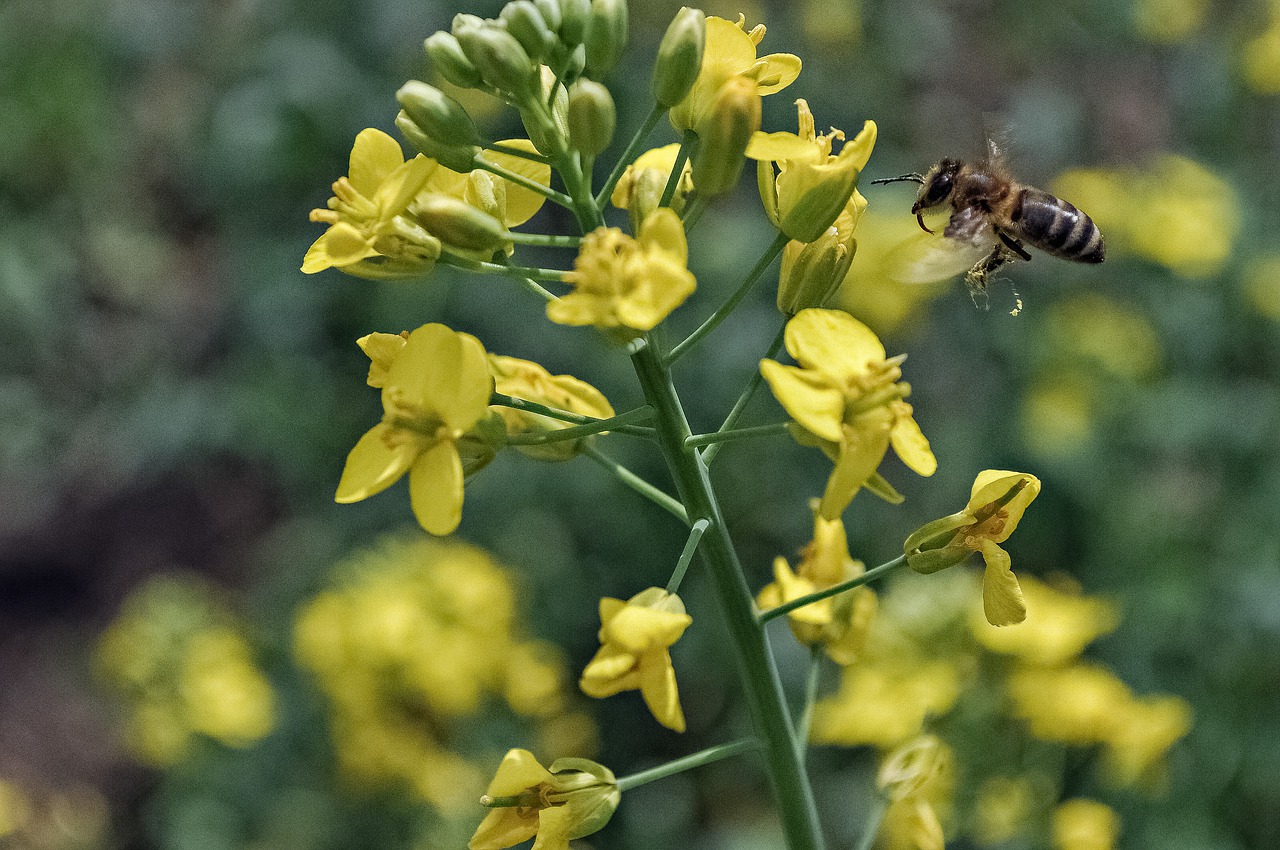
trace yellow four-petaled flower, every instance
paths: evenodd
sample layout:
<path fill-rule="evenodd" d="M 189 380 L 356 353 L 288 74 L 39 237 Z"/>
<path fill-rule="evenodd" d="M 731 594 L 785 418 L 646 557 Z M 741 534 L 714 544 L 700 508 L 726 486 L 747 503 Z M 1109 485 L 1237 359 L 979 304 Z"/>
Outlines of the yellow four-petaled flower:
<path fill-rule="evenodd" d="M 546 769 L 528 750 L 512 749 L 504 757 L 481 802 L 491 809 L 468 843 L 469 850 L 501 850 L 535 837 L 534 850 L 568 850 L 569 841 L 596 832 L 606 824 L 619 803 L 620 795 L 613 773 L 595 762 L 573 758 L 558 759 Z"/>

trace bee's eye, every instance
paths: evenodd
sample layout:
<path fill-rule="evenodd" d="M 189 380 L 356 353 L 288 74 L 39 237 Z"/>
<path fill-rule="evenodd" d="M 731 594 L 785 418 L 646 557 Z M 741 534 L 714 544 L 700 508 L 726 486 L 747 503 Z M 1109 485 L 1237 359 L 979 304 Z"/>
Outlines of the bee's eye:
<path fill-rule="evenodd" d="M 936 170 L 922 188 L 921 193 L 917 206 L 922 209 L 942 204 L 950 195 L 953 188 L 955 175 L 959 165 L 955 160 L 946 159 L 941 162 Z"/>

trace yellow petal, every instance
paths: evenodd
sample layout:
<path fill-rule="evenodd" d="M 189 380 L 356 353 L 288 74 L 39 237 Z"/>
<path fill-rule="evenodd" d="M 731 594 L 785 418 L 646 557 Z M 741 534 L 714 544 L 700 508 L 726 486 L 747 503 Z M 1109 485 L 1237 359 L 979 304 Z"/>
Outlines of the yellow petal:
<path fill-rule="evenodd" d="M 684 732 L 686 727 L 685 721 L 679 701 L 676 678 L 669 654 L 666 650 L 659 650 L 648 654 L 641 662 L 641 694 L 654 717 L 664 726 L 678 732 Z"/>
<path fill-rule="evenodd" d="M 452 533 L 460 523 L 463 500 L 463 474 L 460 456 L 453 441 L 440 440 L 423 452 L 414 463 L 410 471 L 410 493 L 412 509 L 422 528 L 434 535 L 443 536 Z"/>
<path fill-rule="evenodd" d="M 753 77 L 758 81 L 758 93 L 763 96 L 775 93 L 785 88 L 797 79 L 802 69 L 801 59 L 794 55 L 785 53 L 767 54 L 757 61 L 757 67 L 753 72 Z"/>
<path fill-rule="evenodd" d="M 506 180 L 506 206 L 502 221 L 508 228 L 517 226 L 529 220 L 541 207 L 545 201 L 545 196 Z M 485 159 L 544 186 L 550 186 L 550 165 L 495 151 L 484 151 Z M 501 141 L 503 145 L 533 153 L 537 152 L 532 142 L 526 139 L 509 139 Z"/>
<path fill-rule="evenodd" d="M 1001 509 L 1005 518 L 1001 533 L 994 538 L 998 543 L 1006 540 L 1016 529 L 1026 509 L 1039 493 L 1041 488 L 1041 483 L 1037 477 L 1031 474 L 1000 470 L 983 470 L 976 478 L 972 488 L 970 500 L 966 510 L 973 512 L 1008 495 L 1009 491 L 1020 482 L 1025 482 L 1023 489 Z"/>
<path fill-rule="evenodd" d="M 889 424 L 886 417 L 878 422 L 874 418 L 858 428 L 845 426 L 846 437 L 841 446 L 841 453 L 826 486 L 819 508 L 820 515 L 826 519 L 834 519 L 840 516 L 855 495 L 882 460 L 889 446 Z"/>
<path fill-rule="evenodd" d="M 819 371 L 836 379 L 843 385 L 851 377 L 863 375 L 868 371 L 868 363 L 885 360 L 885 350 L 878 338 L 867 326 L 843 311 L 817 308 L 810 308 L 801 311 L 787 323 L 785 334 L 786 349 L 802 366 Z"/>
<path fill-rule="evenodd" d="M 615 644 L 607 644 L 600 648 L 584 669 L 579 684 L 581 690 L 588 696 L 595 698 L 604 698 L 626 690 L 631 690 L 640 687 L 639 659 L 636 654 L 625 650 Z"/>
<path fill-rule="evenodd" d="M 811 140 L 804 139 L 794 133 L 784 132 L 765 133 L 757 131 L 751 139 L 746 150 L 746 156 L 751 159 L 775 162 L 783 160 L 808 161 L 815 161 L 823 156 L 821 147 Z"/>
<path fill-rule="evenodd" d="M 381 184 L 391 173 L 404 164 L 403 151 L 396 140 L 381 130 L 369 128 L 360 132 L 355 139 L 350 156 L 348 178 L 353 187 L 367 198 L 372 198 Z"/>
<path fill-rule="evenodd" d="M 636 605 L 626 605 L 616 613 L 601 630 L 607 642 L 637 654 L 659 647 L 668 647 L 676 642 L 692 622 L 692 618 L 687 614 L 657 610 Z"/>
<path fill-rule="evenodd" d="M 908 415 L 896 417 L 890 433 L 892 445 L 897 456 L 910 468 L 918 474 L 924 476 L 930 476 L 937 470 L 937 461 L 931 450 L 930 445 L 913 417 Z"/>
<path fill-rule="evenodd" d="M 437 322 L 420 327 L 410 334 L 406 347 L 390 368 L 385 393 L 399 392 L 438 416 L 449 427 L 458 431 L 465 431 L 477 422 L 487 411 L 493 384 L 483 346 L 472 336 L 455 332 Z"/>
<path fill-rule="evenodd" d="M 490 810 L 476 830 L 468 844 L 469 850 L 503 850 L 533 837 L 538 831 L 538 819 L 536 815 L 521 817 L 520 812 L 524 810 L 513 807 L 501 807 Z"/>
<path fill-rule="evenodd" d="M 696 280 L 683 264 L 661 255 L 648 259 L 643 278 L 631 293 L 616 305 L 615 312 L 617 319 L 627 327 L 643 331 L 654 328 L 687 299 L 696 290 Z"/>
<path fill-rule="evenodd" d="M 637 238 L 645 248 L 657 248 L 683 267 L 686 263 L 688 255 L 687 240 L 683 224 L 676 212 L 668 207 L 661 207 L 649 215 L 642 224 Z"/>
<path fill-rule="evenodd" d="M 340 222 L 331 226 L 309 249 L 304 258 L 302 269 L 304 273 L 312 274 L 330 267 L 340 267 L 356 263 L 364 259 L 379 255 L 372 245 L 372 240 L 357 228 L 346 222 Z"/>
<path fill-rule="evenodd" d="M 436 162 L 421 155 L 417 155 L 387 176 L 375 193 L 375 199 L 378 203 L 381 219 L 387 220 L 404 212 L 409 203 L 420 191 L 433 171 L 440 167 Z"/>
<path fill-rule="evenodd" d="M 406 338 L 399 334 L 390 334 L 374 332 L 356 341 L 358 345 L 371 360 L 367 381 L 368 385 L 378 389 L 385 385 L 390 365 L 403 349 L 406 343 Z"/>
<path fill-rule="evenodd" d="M 877 137 L 877 126 L 874 121 L 866 120 L 862 130 L 851 140 L 845 143 L 840 152 L 840 157 L 851 156 L 859 170 L 864 169 L 873 150 Z"/>
<path fill-rule="evenodd" d="M 396 481 L 411 467 L 419 451 L 419 444 L 415 441 L 396 434 L 392 428 L 384 423 L 379 423 L 363 435 L 349 454 L 335 496 L 335 502 L 347 504 L 362 500 L 384 490 Z"/>
<path fill-rule="evenodd" d="M 569 835 L 575 813 L 569 805 L 547 807 L 539 810 L 537 836 L 531 850 L 569 850 Z"/>
<path fill-rule="evenodd" d="M 983 582 L 983 602 L 986 619 L 994 626 L 1011 625 L 1025 621 L 1027 611 L 1022 592 L 1017 579 L 1011 569 L 1011 560 L 1008 554 L 994 542 L 984 538 L 981 542 L 981 550 L 986 566 Z"/>
<path fill-rule="evenodd" d="M 835 443 L 840 441 L 843 436 L 841 425 L 844 415 L 846 399 L 842 391 L 826 383 L 823 376 L 792 366 L 786 366 L 771 360 L 762 360 L 760 364 L 761 373 L 775 397 L 791 417 L 808 431 L 824 440 Z"/>
<path fill-rule="evenodd" d="M 541 765 L 531 752 L 523 749 L 511 749 L 506 753 L 486 791 L 490 797 L 508 797 L 517 795 L 526 790 L 534 788 L 545 782 L 550 783 L 553 779 L 552 774 Z"/>

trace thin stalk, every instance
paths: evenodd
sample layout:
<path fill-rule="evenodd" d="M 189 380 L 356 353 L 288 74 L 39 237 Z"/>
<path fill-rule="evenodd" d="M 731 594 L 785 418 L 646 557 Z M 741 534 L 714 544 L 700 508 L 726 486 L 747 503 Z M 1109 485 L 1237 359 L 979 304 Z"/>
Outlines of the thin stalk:
<path fill-rule="evenodd" d="M 615 427 L 607 419 L 596 422 L 571 426 L 553 430 L 511 435 L 506 437 L 505 444 L 515 446 L 526 446 L 541 445 L 578 439 L 611 430 Z"/>
<path fill-rule="evenodd" d="M 717 431 L 727 431 L 734 428 L 755 393 L 763 381 L 763 375 L 758 368 L 753 372 L 752 377 L 722 424 Z M 782 345 L 784 337 L 785 324 L 779 330 L 764 357 L 765 359 L 774 357 Z M 703 450 L 703 461 L 709 465 L 720 450 L 721 444 L 714 444 Z"/>
<path fill-rule="evenodd" d="M 654 409 L 658 441 L 690 520 L 709 519 L 710 526 L 697 549 L 710 577 L 721 608 L 752 718 L 763 748 L 767 769 L 789 850 L 821 850 L 824 846 L 812 788 L 797 753 L 796 741 L 778 671 L 763 630 L 755 614 L 754 597 L 740 565 L 707 472 L 698 450 L 684 444 L 691 431 L 668 369 L 651 344 L 635 352 L 631 357 L 647 401 Z"/>
<path fill-rule="evenodd" d="M 686 446 L 698 447 L 732 441 L 788 434 L 788 423 L 774 423 L 733 430 L 725 430 L 704 434 L 693 435 L 686 439 Z"/>
<path fill-rule="evenodd" d="M 881 795 L 877 795 L 874 807 L 865 826 L 865 831 L 857 846 L 856 850 L 871 850 L 879 831 L 880 826 L 888 806 L 888 801 Z"/>
<path fill-rule="evenodd" d="M 810 660 L 806 675 L 804 700 L 799 717 L 796 724 L 796 742 L 802 764 L 806 759 L 808 748 L 809 732 L 821 677 L 823 663 L 824 651 L 821 646 L 811 646 L 810 651 Z"/>
<path fill-rule="evenodd" d="M 617 788 L 623 792 L 654 781 L 724 759 L 760 749 L 760 743 L 754 739 L 745 739 L 715 746 L 702 751 L 641 772 L 622 777 L 617 780 Z"/>
<path fill-rule="evenodd" d="M 474 260 L 446 252 L 441 252 L 437 263 L 480 273 L 497 274 L 511 277 L 563 282 L 566 272 L 561 270 L 519 266 Z"/>
<path fill-rule="evenodd" d="M 481 156 L 477 156 L 474 161 L 476 166 L 536 193 L 559 205 L 572 209 L 575 204 L 570 196 L 552 189 L 525 176 L 485 159 Z"/>
<path fill-rule="evenodd" d="M 589 443 L 582 445 L 581 453 L 594 461 L 625 485 L 670 513 L 683 523 L 688 525 L 688 515 L 683 505 L 676 499 L 665 493 Z"/>
<path fill-rule="evenodd" d="M 687 199 L 687 203 L 682 215 L 682 220 L 687 234 L 691 232 L 709 205 L 711 200 L 708 196 L 696 193 L 696 187 Z"/>
<path fill-rule="evenodd" d="M 682 138 L 675 162 L 666 182 L 659 206 L 665 207 L 670 206 L 692 148 L 697 142 L 697 135 L 691 130 L 687 130 Z"/>
<path fill-rule="evenodd" d="M 581 246 L 582 237 L 566 235 L 540 234 L 532 234 L 513 231 L 508 231 L 507 236 L 512 242 L 516 244 L 545 247 L 577 248 Z"/>
<path fill-rule="evenodd" d="M 655 105 L 627 146 L 615 164 L 614 168 L 594 199 L 594 204 L 597 209 L 602 209 L 605 203 L 610 197 L 627 166 L 633 162 L 640 148 L 649 134 L 666 110 L 662 106 Z"/>
<path fill-rule="evenodd" d="M 806 595 L 760 613 L 757 618 L 762 624 L 797 609 L 864 585 L 905 564 L 907 556 L 903 555 L 867 571 L 861 575 L 849 580 L 817 592 Z"/>
<path fill-rule="evenodd" d="M 507 407 L 579 425 L 598 426 L 598 431 L 606 430 L 638 436 L 653 437 L 656 433 L 652 428 L 628 424 L 652 418 L 653 410 L 647 404 L 606 419 L 585 416 L 551 407 L 542 404 L 495 392 L 491 394 L 490 404 Z"/>
<path fill-rule="evenodd" d="M 688 538 L 680 556 L 675 569 L 666 587 L 667 592 L 673 594 L 677 592 L 691 562 L 698 544 L 704 533 L 710 525 L 710 519 L 703 518 L 696 521 L 691 528 Z"/>
<path fill-rule="evenodd" d="M 722 306 L 718 309 L 699 327 L 669 353 L 666 359 L 666 365 L 673 364 L 704 337 L 718 326 L 736 307 L 746 295 L 785 246 L 790 238 L 780 232 L 774 241 L 747 275 L 743 282 Z"/>
<path fill-rule="evenodd" d="M 550 164 L 550 159 L 542 154 L 505 145 L 498 142 L 487 144 L 485 148 L 494 152 L 543 164 Z"/>

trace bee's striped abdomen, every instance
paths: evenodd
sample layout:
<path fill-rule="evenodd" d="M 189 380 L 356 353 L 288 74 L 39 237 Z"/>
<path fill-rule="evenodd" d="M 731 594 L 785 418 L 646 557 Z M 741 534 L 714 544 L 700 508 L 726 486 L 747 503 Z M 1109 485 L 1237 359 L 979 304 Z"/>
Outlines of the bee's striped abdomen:
<path fill-rule="evenodd" d="M 1089 216 L 1066 201 L 1035 188 L 1025 188 L 1017 201 L 1011 217 L 1019 231 L 1018 235 L 1033 246 L 1050 254 L 1069 260 L 1091 263 L 1101 263 L 1105 255 L 1101 232 Z"/>

